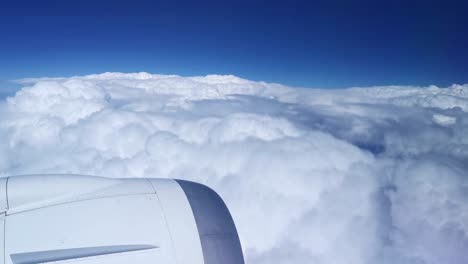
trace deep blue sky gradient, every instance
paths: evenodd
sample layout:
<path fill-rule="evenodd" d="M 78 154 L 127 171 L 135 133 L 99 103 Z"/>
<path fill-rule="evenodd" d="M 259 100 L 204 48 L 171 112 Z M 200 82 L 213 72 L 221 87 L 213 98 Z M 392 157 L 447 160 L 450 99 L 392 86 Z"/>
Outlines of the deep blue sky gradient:
<path fill-rule="evenodd" d="M 453 83 L 468 83 L 468 4 L 463 1 L 243 1 L 46 1 L 2 1 L 0 8 L 0 84 L 5 89 L 13 87 L 6 80 L 29 77 L 82 75 L 110 71 L 163 73 L 185 75 L 232 74 L 249 79 L 283 83 L 294 86 L 334 88 L 339 87 L 400 84 L 407 85 L 449 85 Z"/>

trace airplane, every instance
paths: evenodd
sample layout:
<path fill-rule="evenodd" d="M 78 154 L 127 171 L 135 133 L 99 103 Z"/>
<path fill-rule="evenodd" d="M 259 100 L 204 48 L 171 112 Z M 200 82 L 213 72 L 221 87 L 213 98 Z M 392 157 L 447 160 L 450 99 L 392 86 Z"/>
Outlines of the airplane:
<path fill-rule="evenodd" d="M 197 183 L 183 180 L 138 178 L 121 179 L 69 174 L 71 175 L 29 175 L 0 178 L 0 263 L 9 264 L 65 263 L 70 264 L 200 264 L 245 264 L 238 233 L 228 208 L 218 194 L 207 186 Z"/>

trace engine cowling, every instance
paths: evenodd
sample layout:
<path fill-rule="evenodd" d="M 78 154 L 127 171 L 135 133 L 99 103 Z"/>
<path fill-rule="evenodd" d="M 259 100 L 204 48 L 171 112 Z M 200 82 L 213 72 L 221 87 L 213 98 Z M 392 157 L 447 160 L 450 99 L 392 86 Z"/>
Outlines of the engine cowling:
<path fill-rule="evenodd" d="M 116 179 L 77 175 L 32 175 L 0 178 L 0 220 L 0 234 L 5 238 L 0 240 L 0 263 L 11 264 L 56 263 L 105 264 L 135 263 L 144 264 L 220 264 L 244 264 L 241 246 L 234 222 L 224 202 L 212 189 L 197 183 L 179 180 L 165 179 Z"/>

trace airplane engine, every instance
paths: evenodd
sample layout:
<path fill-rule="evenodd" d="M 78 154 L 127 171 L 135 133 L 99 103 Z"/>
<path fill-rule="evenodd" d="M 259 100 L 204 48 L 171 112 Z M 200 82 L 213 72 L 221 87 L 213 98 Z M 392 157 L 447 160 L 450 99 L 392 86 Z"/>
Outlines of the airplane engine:
<path fill-rule="evenodd" d="M 243 264 L 244 260 L 238 235 L 230 213 L 221 198 L 211 189 L 203 185 L 189 181 L 166 179 L 116 179 L 76 175 L 32 175 L 0 178 L 0 258 L 0 263 L 11 264 L 59 263 L 104 264 Z"/>

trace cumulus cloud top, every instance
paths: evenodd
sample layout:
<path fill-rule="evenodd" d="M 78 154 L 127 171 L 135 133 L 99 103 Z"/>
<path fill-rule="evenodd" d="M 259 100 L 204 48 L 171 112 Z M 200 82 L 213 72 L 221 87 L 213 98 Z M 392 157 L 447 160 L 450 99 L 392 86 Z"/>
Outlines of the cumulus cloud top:
<path fill-rule="evenodd" d="M 322 264 L 407 263 L 423 264 L 450 263 L 466 263 L 468 253 L 468 85 L 455 85 L 448 87 L 379 87 L 332 90 L 290 88 L 282 85 L 250 81 L 233 76 L 215 75 L 200 77 L 183 77 L 172 75 L 107 73 L 98 75 L 23 80 L 24 88 L 1 104 L 0 172 L 4 175 L 36 173 L 75 173 L 101 175 L 111 177 L 172 177 L 198 181 L 213 187 L 224 197 L 236 220 L 248 263 L 318 263 Z"/>

